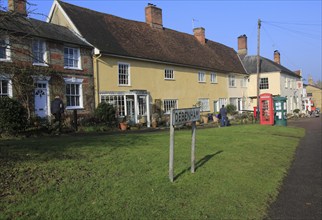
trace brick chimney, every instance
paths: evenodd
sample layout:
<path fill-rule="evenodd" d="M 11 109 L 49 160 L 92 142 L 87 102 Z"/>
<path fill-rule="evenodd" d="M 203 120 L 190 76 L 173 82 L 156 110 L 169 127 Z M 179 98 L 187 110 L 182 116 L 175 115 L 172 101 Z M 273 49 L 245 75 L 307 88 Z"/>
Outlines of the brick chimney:
<path fill-rule="evenodd" d="M 27 0 L 8 0 L 8 9 L 10 12 L 17 13 L 24 16 L 27 16 L 26 1 Z"/>
<path fill-rule="evenodd" d="M 247 41 L 247 37 L 245 34 L 238 37 L 238 54 L 244 56 L 246 56 L 248 52 Z"/>
<path fill-rule="evenodd" d="M 193 30 L 195 38 L 203 45 L 205 45 L 206 41 L 205 36 L 205 29 L 202 27 L 197 27 L 199 28 L 194 28 Z"/>
<path fill-rule="evenodd" d="M 277 50 L 275 50 L 274 53 L 274 62 L 278 64 L 281 64 L 280 59 L 280 52 Z"/>
<path fill-rule="evenodd" d="M 148 6 L 145 7 L 145 13 L 146 23 L 150 25 L 153 28 L 159 29 L 163 29 L 162 18 L 162 9 L 159 8 L 154 5 L 149 3 Z"/>

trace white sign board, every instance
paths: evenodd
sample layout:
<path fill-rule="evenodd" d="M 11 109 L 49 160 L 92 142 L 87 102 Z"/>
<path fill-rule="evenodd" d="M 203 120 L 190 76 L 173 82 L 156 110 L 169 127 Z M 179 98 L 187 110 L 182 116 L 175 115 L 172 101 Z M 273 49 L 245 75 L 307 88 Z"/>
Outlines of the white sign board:
<path fill-rule="evenodd" d="M 169 178 L 172 183 L 174 180 L 174 126 L 177 125 L 183 124 L 187 122 L 192 122 L 192 133 L 191 154 L 191 172 L 194 173 L 195 171 L 195 146 L 196 126 L 196 121 L 200 119 L 200 108 L 187 108 L 183 109 L 171 109 L 170 118 L 170 139 L 169 160 Z"/>
<path fill-rule="evenodd" d="M 179 125 L 184 124 L 188 122 L 191 122 L 196 121 L 200 119 L 200 108 L 185 108 L 183 109 L 173 109 L 172 112 L 172 122 L 171 120 L 172 125 Z"/>

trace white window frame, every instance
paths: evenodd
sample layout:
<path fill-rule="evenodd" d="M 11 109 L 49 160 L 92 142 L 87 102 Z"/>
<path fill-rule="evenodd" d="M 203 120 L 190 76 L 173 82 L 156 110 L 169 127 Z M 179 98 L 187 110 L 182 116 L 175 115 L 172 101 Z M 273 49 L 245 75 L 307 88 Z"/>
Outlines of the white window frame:
<path fill-rule="evenodd" d="M 210 82 L 213 83 L 217 83 L 217 74 L 213 72 L 211 73 L 210 74 Z"/>
<path fill-rule="evenodd" d="M 66 105 L 66 109 L 68 110 L 79 109 L 83 109 L 83 89 L 82 87 L 83 83 L 83 79 L 78 79 L 74 77 L 70 78 L 64 78 L 65 82 L 65 89 Z M 78 94 L 68 94 L 67 87 L 67 85 L 78 85 Z M 78 98 L 79 105 L 72 105 L 68 104 L 70 103 L 69 99 L 72 98 Z"/>
<path fill-rule="evenodd" d="M 264 78 L 260 78 L 260 86 L 259 86 L 261 90 L 265 89 L 270 89 L 269 88 L 269 81 L 268 77 L 262 77 Z M 262 87 L 264 86 L 262 85 L 267 85 L 267 88 L 266 87 L 266 86 L 265 87 L 265 88 Z M 266 78 L 267 80 L 267 82 L 263 82 Z"/>
<path fill-rule="evenodd" d="M 46 45 L 46 41 L 41 39 L 33 39 L 32 44 L 33 63 L 33 65 L 48 66 L 47 63 L 47 54 Z M 38 43 L 36 44 L 39 44 L 37 46 L 42 45 L 42 51 L 35 51 L 34 48 L 34 44 Z M 37 53 L 42 54 L 42 62 L 40 59 L 39 61 L 36 55 L 35 54 Z M 34 61 L 37 60 L 36 62 Z"/>
<path fill-rule="evenodd" d="M 206 82 L 205 72 L 199 71 L 198 74 L 198 82 L 199 82 L 203 83 Z"/>
<path fill-rule="evenodd" d="M 64 48 L 64 68 L 67 69 L 75 69 L 80 70 L 81 68 L 81 61 L 80 48 L 76 47 L 66 46 Z M 71 56 L 70 52 L 73 51 L 73 53 Z M 73 64 L 71 65 L 70 66 L 70 61 Z M 66 49 L 68 53 L 66 55 Z M 66 62 L 67 59 L 67 64 Z"/>
<path fill-rule="evenodd" d="M 126 100 L 125 95 L 111 94 L 100 94 L 100 102 L 105 102 L 110 104 L 114 106 L 115 107 L 117 112 L 116 112 L 118 117 L 124 117 L 126 114 L 125 105 L 126 107 Z"/>
<path fill-rule="evenodd" d="M 199 97 L 198 102 L 200 105 L 200 111 L 202 112 L 206 112 L 210 111 L 209 98 L 200 98 Z"/>
<path fill-rule="evenodd" d="M 174 70 L 170 68 L 166 68 L 164 72 L 164 79 L 167 80 L 174 80 Z"/>
<path fill-rule="evenodd" d="M 163 102 L 163 106 L 164 114 L 170 114 L 171 107 L 172 108 L 177 109 L 178 107 L 178 99 L 164 99 Z"/>
<path fill-rule="evenodd" d="M 236 79 L 235 75 L 231 74 L 228 76 L 229 80 L 229 87 L 236 87 Z"/>
<path fill-rule="evenodd" d="M 243 77 L 241 80 L 241 87 L 246 88 L 247 87 L 247 83 L 248 79 L 247 77 Z"/>
<path fill-rule="evenodd" d="M 5 75 L 0 75 L 0 97 L 2 97 L 7 96 L 11 98 L 12 96 L 13 98 L 12 87 L 12 80 L 10 78 Z M 4 80 L 7 84 L 7 93 L 3 93 L 2 83 Z"/>
<path fill-rule="evenodd" d="M 130 64 L 128 63 L 118 62 L 118 85 L 121 86 L 130 86 L 131 84 L 131 79 L 130 68 Z M 127 73 L 119 72 L 123 69 L 119 68 L 122 66 L 126 66 L 127 68 Z M 120 78 L 121 76 L 126 78 L 122 79 Z M 121 82 L 121 80 L 124 80 L 124 83 Z M 127 84 L 126 82 L 127 80 Z"/>
<path fill-rule="evenodd" d="M 288 88 L 288 80 L 286 76 L 285 79 L 285 88 Z"/>
<path fill-rule="evenodd" d="M 10 41 L 8 36 L 3 36 L 5 37 L 0 38 L 2 40 L 4 40 L 5 45 L 1 45 L 1 47 L 5 49 L 5 58 L 0 58 L 0 61 L 11 61 L 11 56 Z"/>

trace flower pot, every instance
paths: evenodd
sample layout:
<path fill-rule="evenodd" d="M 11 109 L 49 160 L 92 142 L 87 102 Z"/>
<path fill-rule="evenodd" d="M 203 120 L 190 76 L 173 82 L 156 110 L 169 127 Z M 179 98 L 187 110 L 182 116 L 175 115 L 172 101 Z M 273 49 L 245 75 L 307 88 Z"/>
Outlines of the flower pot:
<path fill-rule="evenodd" d="M 208 122 L 208 116 L 202 116 L 203 122 L 203 123 L 207 124 Z"/>
<path fill-rule="evenodd" d="M 119 125 L 120 129 L 123 131 L 127 130 L 128 126 L 127 123 L 121 122 Z"/>
<path fill-rule="evenodd" d="M 157 121 L 152 121 L 151 125 L 152 125 L 153 128 L 156 128 L 158 125 Z"/>

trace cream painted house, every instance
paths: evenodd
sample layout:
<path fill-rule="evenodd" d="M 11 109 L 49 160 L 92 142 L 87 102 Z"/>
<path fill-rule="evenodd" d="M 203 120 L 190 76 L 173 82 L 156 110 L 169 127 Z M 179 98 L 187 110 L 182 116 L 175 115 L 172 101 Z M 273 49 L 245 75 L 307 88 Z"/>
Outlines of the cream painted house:
<path fill-rule="evenodd" d="M 302 109 L 303 85 L 302 79 L 301 75 L 294 72 L 288 69 L 280 64 L 280 53 L 276 50 L 274 53 L 274 61 L 260 56 L 259 81 L 259 94 L 265 93 L 269 93 L 275 96 L 281 96 L 287 98 L 287 112 L 292 114 L 294 109 Z M 244 66 L 247 71 L 249 75 L 248 90 L 248 102 L 247 100 L 249 110 L 253 110 L 253 106 L 257 106 L 257 90 L 258 86 L 257 67 L 257 56 L 251 56 L 247 55 L 247 35 L 243 35 L 238 38 L 238 52 L 240 56 Z"/>
<path fill-rule="evenodd" d="M 310 77 L 308 81 L 308 85 L 307 83 L 306 88 L 307 97 L 311 99 L 313 102 L 314 107 L 319 108 L 321 111 L 322 107 L 322 89 L 317 86 L 315 86 L 311 77 Z"/>
<path fill-rule="evenodd" d="M 247 75 L 242 63 L 235 50 L 219 43 L 206 39 L 204 28 L 195 28 L 192 35 L 165 28 L 162 22 L 162 10 L 151 3 L 145 9 L 146 22 L 140 22 L 126 19 L 80 7 L 60 1 L 54 1 L 49 15 L 48 22 L 65 26 L 71 29 L 94 47 L 93 62 L 95 79 L 95 95 L 96 105 L 101 102 L 106 101 L 117 107 L 119 117 L 130 116 L 136 124 L 140 118 L 145 117 L 149 127 L 152 113 L 166 114 L 173 108 L 187 108 L 200 105 L 202 113 L 211 113 L 219 110 L 220 106 L 228 103 L 230 95 L 240 97 L 240 92 L 234 93 L 235 88 L 228 90 L 229 81 L 228 76 L 235 75 L 242 78 Z"/>

